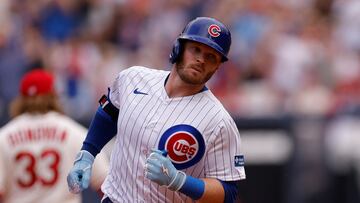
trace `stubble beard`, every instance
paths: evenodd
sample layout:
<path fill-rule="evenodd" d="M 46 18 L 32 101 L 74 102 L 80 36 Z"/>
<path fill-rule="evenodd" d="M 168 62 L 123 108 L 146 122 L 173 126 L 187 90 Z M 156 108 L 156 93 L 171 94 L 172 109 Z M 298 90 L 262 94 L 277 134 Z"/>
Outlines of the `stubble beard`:
<path fill-rule="evenodd" d="M 200 78 L 186 71 L 186 68 L 183 62 L 179 62 L 175 65 L 177 73 L 181 79 L 182 80 L 187 83 L 193 85 L 199 85 L 204 84 L 211 78 L 215 71 L 207 73 L 205 76 L 202 73 Z M 189 65 L 190 67 L 192 66 L 190 65 Z"/>

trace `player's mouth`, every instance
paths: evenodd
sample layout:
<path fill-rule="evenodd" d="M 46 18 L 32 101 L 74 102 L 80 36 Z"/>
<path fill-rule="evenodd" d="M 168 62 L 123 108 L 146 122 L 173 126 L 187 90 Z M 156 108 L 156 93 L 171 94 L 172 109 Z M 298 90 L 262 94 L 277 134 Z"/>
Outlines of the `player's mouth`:
<path fill-rule="evenodd" d="M 189 67 L 197 72 L 202 73 L 203 71 L 202 67 L 197 65 L 192 65 Z"/>

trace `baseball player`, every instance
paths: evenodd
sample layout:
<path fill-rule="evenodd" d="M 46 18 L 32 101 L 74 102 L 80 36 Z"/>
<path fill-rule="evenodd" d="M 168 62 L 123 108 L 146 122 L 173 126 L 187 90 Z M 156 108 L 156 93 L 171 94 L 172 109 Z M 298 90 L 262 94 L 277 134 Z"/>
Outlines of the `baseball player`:
<path fill-rule="evenodd" d="M 67 173 L 72 167 L 74 159 L 86 136 L 87 130 L 79 124 L 67 117 L 63 115 L 54 88 L 54 76 L 43 70 L 38 69 L 27 73 L 23 78 L 20 85 L 21 89 L 19 97 L 12 104 L 12 111 L 15 118 L 0 129 L 0 202 L 7 203 L 81 203 L 81 196 L 72 194 L 68 190 L 66 179 Z M 101 185 L 107 174 L 109 162 L 106 156 L 99 154 L 92 171 L 91 184 L 94 190 L 100 190 Z"/>
<path fill-rule="evenodd" d="M 231 37 L 229 30 L 220 22 L 213 18 L 199 17 L 189 23 L 177 39 L 170 55 L 170 61 L 173 65 L 172 71 L 166 71 L 151 69 L 139 66 L 131 67 L 120 72 L 110 87 L 107 96 L 103 96 L 100 100 L 100 105 L 94 117 L 87 136 L 71 171 L 68 176 L 68 187 L 75 193 L 79 192 L 86 188 L 92 165 L 92 161 L 106 143 L 116 134 L 116 139 L 110 161 L 110 171 L 101 188 L 105 195 L 102 202 L 200 202 L 234 202 L 237 195 L 236 183 L 240 180 L 245 178 L 244 163 L 244 158 L 241 153 L 240 136 L 233 120 L 221 104 L 205 85 L 222 63 L 228 60 L 227 55 L 230 49 Z"/>

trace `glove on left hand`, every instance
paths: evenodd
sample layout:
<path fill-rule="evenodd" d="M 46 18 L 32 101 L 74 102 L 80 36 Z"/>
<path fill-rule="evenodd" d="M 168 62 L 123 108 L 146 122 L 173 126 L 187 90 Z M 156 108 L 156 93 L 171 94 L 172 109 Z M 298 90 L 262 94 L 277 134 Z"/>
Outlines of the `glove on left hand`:
<path fill-rule="evenodd" d="M 163 155 L 163 152 L 159 150 L 152 150 L 152 152 L 146 160 L 145 169 L 145 177 L 159 184 L 160 185 L 165 185 L 170 189 L 174 191 L 178 191 L 183 185 L 184 184 L 186 179 L 186 175 L 184 172 L 180 171 L 177 170 L 169 159 Z"/>

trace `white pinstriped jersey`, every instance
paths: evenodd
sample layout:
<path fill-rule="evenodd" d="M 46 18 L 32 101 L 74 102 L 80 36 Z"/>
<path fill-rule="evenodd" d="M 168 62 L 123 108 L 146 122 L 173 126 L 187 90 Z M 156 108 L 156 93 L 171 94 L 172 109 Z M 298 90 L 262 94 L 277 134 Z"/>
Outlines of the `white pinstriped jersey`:
<path fill-rule="evenodd" d="M 24 114 L 15 118 L 0 129 L 0 193 L 3 197 L 4 203 L 72 203 L 81 203 L 81 195 L 75 195 L 69 192 L 66 179 L 68 173 L 73 165 L 74 159 L 77 153 L 81 147 L 87 131 L 84 127 L 65 116 L 55 112 L 51 112 L 41 115 L 36 115 Z M 108 171 L 109 162 L 107 157 L 101 153 L 96 158 L 92 172 L 91 183 L 92 188 L 99 189 L 105 178 Z"/>
<path fill-rule="evenodd" d="M 166 79 L 170 72 L 166 71 L 150 69 L 138 66 L 134 66 L 125 70 L 120 73 L 110 88 L 110 99 L 116 107 L 120 109 L 118 121 L 118 134 L 111 157 L 110 171 L 102 187 L 103 192 L 114 202 L 192 202 L 191 198 L 180 193 L 169 190 L 164 186 L 160 186 L 144 177 L 144 170 L 145 160 L 153 148 L 164 149 L 168 150 L 168 156 L 177 168 L 194 177 L 199 178 L 208 177 L 228 181 L 240 180 L 245 178 L 245 174 L 240 146 L 240 135 L 233 120 L 213 94 L 207 90 L 191 96 L 169 98 L 164 87 Z"/>

